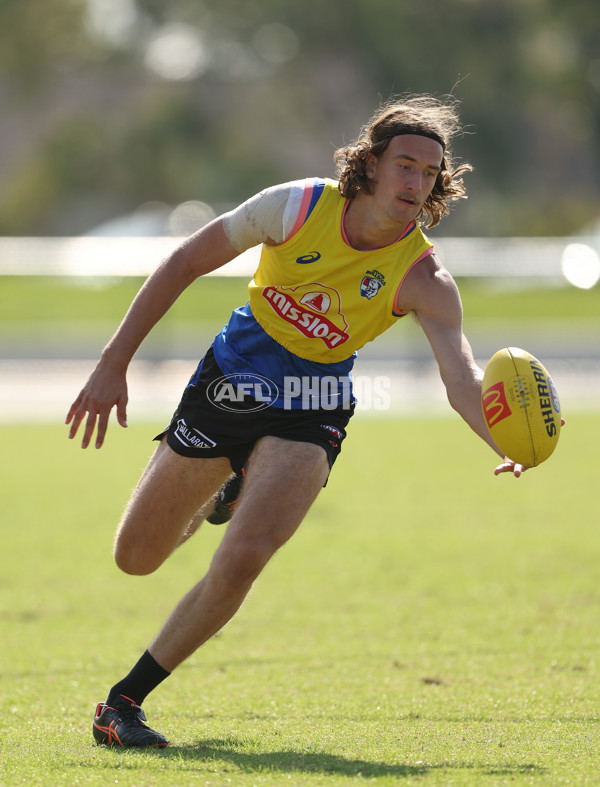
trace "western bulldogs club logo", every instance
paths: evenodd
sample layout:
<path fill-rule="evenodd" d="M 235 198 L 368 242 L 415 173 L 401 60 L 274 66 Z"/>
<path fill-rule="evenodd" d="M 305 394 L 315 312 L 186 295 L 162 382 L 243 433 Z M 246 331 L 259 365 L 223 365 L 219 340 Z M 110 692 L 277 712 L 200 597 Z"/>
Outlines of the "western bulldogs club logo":
<path fill-rule="evenodd" d="M 367 271 L 360 284 L 360 292 L 361 296 L 366 298 L 369 300 L 376 296 L 381 288 L 386 284 L 384 275 L 377 270 Z"/>

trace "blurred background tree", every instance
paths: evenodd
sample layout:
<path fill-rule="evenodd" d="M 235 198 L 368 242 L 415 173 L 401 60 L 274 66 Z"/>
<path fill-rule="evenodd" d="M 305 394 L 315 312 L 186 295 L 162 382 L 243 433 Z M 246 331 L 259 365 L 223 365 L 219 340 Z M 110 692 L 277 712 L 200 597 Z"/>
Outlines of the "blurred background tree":
<path fill-rule="evenodd" d="M 462 101 L 462 118 L 469 132 L 457 145 L 458 154 L 477 168 L 467 181 L 471 199 L 442 224 L 441 235 L 568 235 L 597 223 L 600 209 L 600 13 L 590 0 L 304 0 L 300 3 L 261 0 L 0 0 L 0 233 L 6 235 L 67 235 L 83 233 L 142 206 L 200 200 L 220 211 L 272 183 L 312 175 L 333 175 L 333 150 L 354 138 L 380 100 L 402 92 L 452 93 Z"/>

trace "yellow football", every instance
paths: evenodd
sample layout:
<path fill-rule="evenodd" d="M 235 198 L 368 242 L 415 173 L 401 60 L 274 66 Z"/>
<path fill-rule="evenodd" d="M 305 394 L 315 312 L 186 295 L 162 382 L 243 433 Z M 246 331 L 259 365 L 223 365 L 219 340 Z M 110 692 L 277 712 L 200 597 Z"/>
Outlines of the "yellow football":
<path fill-rule="evenodd" d="M 502 349 L 495 353 L 486 366 L 482 387 L 482 409 L 488 429 L 493 439 L 502 452 L 513 461 L 530 467 L 538 465 L 549 457 L 556 447 L 561 429 L 561 408 L 556 388 L 548 372 L 539 360 L 525 350 L 511 347 Z"/>

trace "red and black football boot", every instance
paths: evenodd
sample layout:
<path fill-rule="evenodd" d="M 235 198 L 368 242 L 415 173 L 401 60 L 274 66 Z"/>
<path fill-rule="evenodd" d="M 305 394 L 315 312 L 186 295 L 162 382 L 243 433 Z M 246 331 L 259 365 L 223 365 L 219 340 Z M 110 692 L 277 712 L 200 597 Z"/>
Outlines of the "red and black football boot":
<path fill-rule="evenodd" d="M 223 485 L 217 494 L 215 504 L 213 509 L 206 519 L 209 523 L 215 525 L 220 525 L 225 523 L 230 520 L 238 504 L 243 483 L 245 478 L 247 465 L 242 468 L 241 473 L 232 475 Z"/>
<path fill-rule="evenodd" d="M 99 703 L 97 707 L 93 724 L 93 733 L 95 741 L 100 745 L 128 747 L 164 747 L 168 746 L 168 741 L 164 736 L 145 725 L 146 717 L 142 708 L 133 701 L 123 695 L 119 695 L 110 705 Z"/>

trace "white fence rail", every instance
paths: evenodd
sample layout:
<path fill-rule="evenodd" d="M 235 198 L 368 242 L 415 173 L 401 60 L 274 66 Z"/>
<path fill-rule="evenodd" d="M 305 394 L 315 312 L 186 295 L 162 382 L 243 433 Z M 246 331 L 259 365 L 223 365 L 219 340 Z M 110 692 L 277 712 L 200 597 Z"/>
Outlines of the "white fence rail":
<path fill-rule="evenodd" d="M 522 284 L 529 280 L 550 285 L 564 283 L 566 279 L 577 286 L 590 288 L 600 279 L 599 239 L 594 237 L 576 238 L 434 238 L 436 253 L 454 276 L 512 280 Z M 0 275 L 25 276 L 31 275 L 108 277 L 147 276 L 182 239 L 171 237 L 101 237 L 84 236 L 68 238 L 30 238 L 0 237 Z M 259 247 L 251 249 L 211 275 L 252 276 L 258 261 Z"/>

